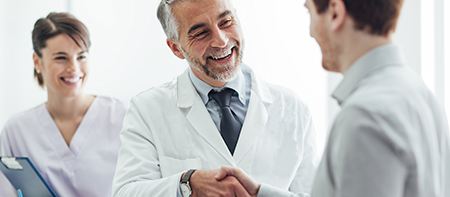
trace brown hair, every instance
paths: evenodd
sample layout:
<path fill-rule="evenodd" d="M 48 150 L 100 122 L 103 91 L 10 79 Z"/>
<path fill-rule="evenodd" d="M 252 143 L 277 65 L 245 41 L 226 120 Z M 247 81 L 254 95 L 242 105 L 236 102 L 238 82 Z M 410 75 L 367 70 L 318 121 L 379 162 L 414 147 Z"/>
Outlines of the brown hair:
<path fill-rule="evenodd" d="M 355 29 L 362 30 L 368 27 L 371 34 L 386 36 L 393 29 L 395 29 L 400 12 L 404 0 L 342 0 L 346 7 L 346 9 L 350 16 L 354 19 L 355 23 Z M 320 14 L 324 12 L 328 9 L 330 0 L 313 0 L 317 9 L 317 12 Z"/>
<path fill-rule="evenodd" d="M 46 47 L 46 41 L 51 38 L 64 33 L 70 36 L 78 46 L 82 48 L 82 44 L 88 51 L 91 44 L 88 30 L 84 24 L 77 19 L 72 15 L 68 13 L 58 13 L 52 12 L 45 18 L 41 18 L 37 20 L 34 26 L 32 33 L 32 40 L 34 52 L 40 57 L 42 57 L 42 54 L 40 50 Z M 41 74 L 37 72 L 35 68 L 34 75 L 38 82 L 41 87 L 45 85 Z M 80 39 L 82 43 L 79 43 Z"/>

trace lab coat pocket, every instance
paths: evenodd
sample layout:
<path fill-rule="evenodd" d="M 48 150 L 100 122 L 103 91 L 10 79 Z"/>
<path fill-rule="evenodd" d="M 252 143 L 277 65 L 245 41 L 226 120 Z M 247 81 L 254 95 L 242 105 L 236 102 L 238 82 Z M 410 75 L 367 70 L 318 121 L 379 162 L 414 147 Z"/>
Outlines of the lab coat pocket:
<path fill-rule="evenodd" d="M 202 165 L 201 160 L 201 158 L 197 158 L 177 159 L 175 158 L 162 156 L 161 158 L 160 156 L 160 167 L 162 175 L 162 177 L 168 177 L 181 172 L 186 171 L 190 169 L 201 169 Z"/>

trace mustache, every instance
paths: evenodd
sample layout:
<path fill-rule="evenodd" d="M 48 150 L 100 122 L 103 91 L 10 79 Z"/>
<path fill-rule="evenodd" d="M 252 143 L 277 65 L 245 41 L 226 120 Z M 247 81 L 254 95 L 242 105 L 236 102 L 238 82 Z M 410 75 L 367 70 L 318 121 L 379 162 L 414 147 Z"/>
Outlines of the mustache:
<path fill-rule="evenodd" d="M 240 51 L 239 50 L 239 48 L 236 42 L 230 42 L 223 48 L 212 48 L 212 47 L 207 49 L 205 53 L 205 60 L 213 56 L 218 56 L 234 49 L 236 49 L 236 52 Z"/>

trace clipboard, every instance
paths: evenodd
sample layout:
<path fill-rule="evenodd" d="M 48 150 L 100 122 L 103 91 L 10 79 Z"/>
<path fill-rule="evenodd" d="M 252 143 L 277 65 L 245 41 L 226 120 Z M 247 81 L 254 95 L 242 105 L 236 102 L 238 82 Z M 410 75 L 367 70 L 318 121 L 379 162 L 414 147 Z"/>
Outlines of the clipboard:
<path fill-rule="evenodd" d="M 27 157 L 0 157 L 0 170 L 15 188 L 17 190 L 21 190 L 24 197 L 36 196 L 45 197 L 57 197 L 55 193 L 43 178 L 32 163 Z"/>

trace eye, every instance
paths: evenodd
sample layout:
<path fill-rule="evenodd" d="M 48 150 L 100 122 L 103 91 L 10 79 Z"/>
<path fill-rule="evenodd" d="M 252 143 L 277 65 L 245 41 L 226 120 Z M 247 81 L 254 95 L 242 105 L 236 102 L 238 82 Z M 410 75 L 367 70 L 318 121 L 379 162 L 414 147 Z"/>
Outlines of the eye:
<path fill-rule="evenodd" d="M 79 56 L 78 59 L 81 60 L 88 58 L 84 55 L 81 56 Z"/>
<path fill-rule="evenodd" d="M 200 32 L 196 34 L 195 33 L 193 37 L 198 39 L 201 38 L 205 37 L 206 36 L 208 32 L 206 31 L 202 31 Z"/>
<path fill-rule="evenodd" d="M 227 26 L 231 24 L 232 20 L 230 19 L 223 21 L 220 26 L 221 26 L 224 27 L 222 26 Z"/>
<path fill-rule="evenodd" d="M 64 60 L 67 58 L 64 56 L 59 56 L 55 57 L 55 60 Z"/>

